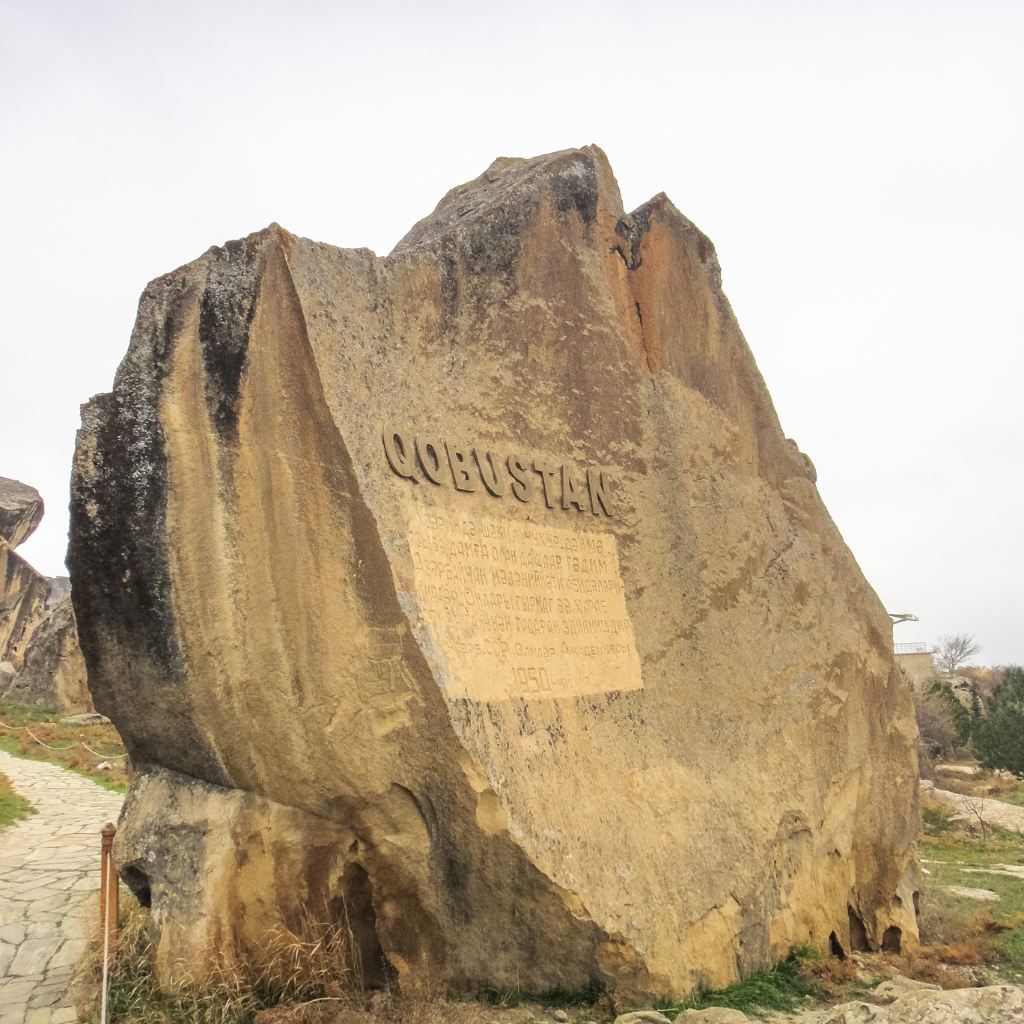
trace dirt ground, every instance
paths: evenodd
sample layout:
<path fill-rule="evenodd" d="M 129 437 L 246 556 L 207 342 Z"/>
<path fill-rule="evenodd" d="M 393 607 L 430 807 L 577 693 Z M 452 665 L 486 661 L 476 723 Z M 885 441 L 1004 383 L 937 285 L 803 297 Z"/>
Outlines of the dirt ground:
<path fill-rule="evenodd" d="M 513 1008 L 489 1005 L 478 1002 L 453 1002 L 442 999 L 426 999 L 404 998 L 380 993 L 371 998 L 366 1009 L 357 1009 L 339 1000 L 276 1008 L 259 1012 L 253 1024 L 523 1024 L 528 1021 L 555 1024 L 560 1020 L 574 1022 L 592 1019 L 596 1022 L 607 1021 L 615 1015 L 612 1005 L 583 1008 L 545 1009 L 538 1004 L 522 1003 Z"/>

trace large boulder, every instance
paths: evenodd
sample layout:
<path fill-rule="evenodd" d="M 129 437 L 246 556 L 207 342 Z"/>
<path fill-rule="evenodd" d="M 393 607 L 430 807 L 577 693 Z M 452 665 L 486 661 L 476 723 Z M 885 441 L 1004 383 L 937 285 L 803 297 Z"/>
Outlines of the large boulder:
<path fill-rule="evenodd" d="M 63 711 L 70 714 L 87 714 L 95 711 L 89 690 L 85 663 L 78 641 L 76 622 L 70 596 L 66 596 L 36 628 L 25 651 L 22 669 L 7 690 L 5 697 L 19 702 Z"/>
<path fill-rule="evenodd" d="M 36 490 L 16 480 L 0 477 L 0 660 L 20 669 L 33 632 L 45 616 L 50 589 L 49 581 L 13 550 L 33 533 L 43 516 L 44 502 Z"/>
<path fill-rule="evenodd" d="M 340 916 L 352 929 L 371 980 L 394 976 L 403 987 L 491 983 L 535 991 L 600 982 L 639 998 L 727 983 L 809 941 L 822 948 L 893 948 L 915 942 L 916 728 L 909 690 L 894 665 L 890 621 L 820 500 L 811 461 L 786 437 L 723 291 L 714 245 L 662 195 L 627 215 L 604 154 L 591 147 L 528 160 L 499 159 L 478 179 L 452 191 L 386 258 L 297 238 L 277 225 L 208 253 L 148 286 L 113 391 L 84 405 L 74 467 L 69 564 L 79 631 L 97 709 L 114 720 L 138 767 L 114 850 L 125 879 L 152 908 L 161 980 L 200 976 L 202 958 L 256 950 L 270 930 Z"/>
<path fill-rule="evenodd" d="M 37 490 L 16 480 L 0 476 L 0 540 L 5 541 L 11 549 L 16 548 L 35 531 L 44 514 L 44 503 Z"/>

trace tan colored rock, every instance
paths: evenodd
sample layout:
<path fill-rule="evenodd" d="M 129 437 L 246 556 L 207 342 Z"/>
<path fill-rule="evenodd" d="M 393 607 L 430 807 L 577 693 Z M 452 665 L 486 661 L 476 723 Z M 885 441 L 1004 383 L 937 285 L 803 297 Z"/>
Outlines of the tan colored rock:
<path fill-rule="evenodd" d="M 4 542 L 0 539 L 0 660 L 10 662 L 19 671 L 24 659 L 24 655 L 35 630 L 45 617 L 49 586 L 48 581 Z"/>
<path fill-rule="evenodd" d="M 16 480 L 0 476 L 0 540 L 7 542 L 11 549 L 15 549 L 35 531 L 44 514 L 44 503 L 37 490 Z"/>
<path fill-rule="evenodd" d="M 714 1007 L 701 1010 L 687 1009 L 675 1019 L 685 1024 L 745 1024 L 749 1019 L 747 1015 L 738 1010 L 724 1007 Z"/>
<path fill-rule="evenodd" d="M 918 990 L 905 994 L 889 1006 L 883 1007 L 861 1002 L 846 1003 L 815 1015 L 807 1020 L 806 1024 L 1018 1024 L 1024 1017 L 1024 989 L 1016 986 L 1000 985 L 987 987 L 944 991 Z"/>
<path fill-rule="evenodd" d="M 671 1024 L 668 1018 L 659 1012 L 651 1010 L 640 1010 L 618 1015 L 615 1019 L 614 1024 Z"/>
<path fill-rule="evenodd" d="M 916 729 L 908 688 L 893 663 L 891 623 L 821 502 L 810 461 L 786 438 L 723 291 L 714 246 L 661 195 L 627 216 L 605 156 L 594 147 L 527 160 L 503 160 L 450 195 L 385 258 L 299 239 L 277 226 L 210 252 L 148 286 L 114 391 L 85 405 L 74 468 L 70 560 L 77 624 L 97 709 L 114 720 L 139 767 L 115 851 L 129 883 L 152 899 L 161 978 L 169 982 L 216 947 L 225 958 L 258 945 L 269 929 L 350 910 L 373 968 L 409 989 L 488 982 L 533 991 L 599 982 L 642 1001 L 729 981 L 781 958 L 795 942 L 872 948 L 915 943 Z"/>
<path fill-rule="evenodd" d="M 44 508 L 42 499 L 36 490 L 16 480 L 0 476 L 0 662 L 9 662 L 17 670 L 21 667 L 25 652 L 34 630 L 44 617 L 50 589 L 48 581 L 13 550 L 32 534 L 42 519 Z"/>
<path fill-rule="evenodd" d="M 94 711 L 88 684 L 84 658 L 80 650 L 73 608 L 70 596 L 63 599 L 35 630 L 25 651 L 23 667 L 5 695 L 9 699 L 29 704 L 65 711 L 74 715 L 88 714 Z"/>
<path fill-rule="evenodd" d="M 876 986 L 873 991 L 874 995 L 896 1000 L 911 991 L 920 991 L 925 990 L 938 991 L 942 988 L 935 984 L 918 981 L 898 974 L 887 979 Z"/>

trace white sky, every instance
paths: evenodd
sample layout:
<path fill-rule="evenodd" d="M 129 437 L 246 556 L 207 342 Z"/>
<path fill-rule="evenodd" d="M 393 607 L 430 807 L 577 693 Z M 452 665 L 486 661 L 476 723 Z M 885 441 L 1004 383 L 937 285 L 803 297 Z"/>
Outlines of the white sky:
<path fill-rule="evenodd" d="M 1024 663 L 1024 415 L 1022 411 L 1024 223 L 1024 3 L 633 2 L 541 3 L 119 2 L 0 0 L 0 194 L 8 240 L 0 253 L 0 471 L 40 489 L 48 516 L 21 552 L 45 574 L 64 573 L 69 472 L 80 403 L 111 386 L 144 284 L 218 244 L 278 221 L 292 232 L 341 246 L 367 246 L 382 255 L 453 186 L 477 176 L 497 155 L 528 156 L 594 142 L 608 152 L 629 210 L 662 190 L 714 240 L 728 293 L 788 432 L 816 462 L 822 496 L 868 577 L 889 607 L 912 610 L 922 621 L 895 627 L 898 643 L 970 630 L 984 647 L 978 663 Z"/>

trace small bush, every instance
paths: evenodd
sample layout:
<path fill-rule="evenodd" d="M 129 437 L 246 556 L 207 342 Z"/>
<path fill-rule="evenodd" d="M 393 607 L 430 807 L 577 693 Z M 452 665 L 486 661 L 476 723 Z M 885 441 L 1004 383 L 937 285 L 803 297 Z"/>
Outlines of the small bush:
<path fill-rule="evenodd" d="M 914 690 L 913 695 L 922 756 L 929 760 L 948 757 L 956 747 L 962 743 L 963 739 L 957 727 L 951 706 L 945 696 L 941 693 L 933 691 L 924 693 Z"/>
<path fill-rule="evenodd" d="M 931 835 L 938 836 L 950 831 L 954 826 L 954 810 L 947 805 L 929 806 L 922 803 L 921 810 L 922 817 L 926 832 Z"/>
<path fill-rule="evenodd" d="M 954 741 L 953 747 L 967 745 L 971 738 L 973 726 L 975 721 L 969 709 L 964 706 L 948 681 L 936 680 L 926 694 L 921 695 L 920 699 L 923 703 L 926 698 L 934 698 L 945 706 L 945 711 L 957 735 L 958 743 Z M 948 752 L 941 756 L 948 756 Z"/>
<path fill-rule="evenodd" d="M 980 761 L 985 767 L 1009 771 L 1019 778 L 1024 778 L 1024 668 L 1011 668 L 1004 671 L 1001 682 L 996 686 L 986 708 L 986 716 L 975 723 L 973 736 L 974 746 Z"/>

